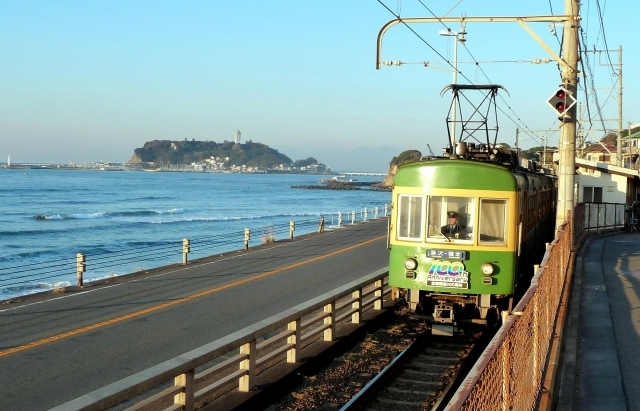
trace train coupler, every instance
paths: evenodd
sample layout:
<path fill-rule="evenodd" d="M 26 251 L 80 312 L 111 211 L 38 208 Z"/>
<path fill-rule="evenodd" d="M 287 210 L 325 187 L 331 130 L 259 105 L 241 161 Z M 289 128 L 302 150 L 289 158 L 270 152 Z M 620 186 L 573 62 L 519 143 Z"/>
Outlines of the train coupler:
<path fill-rule="evenodd" d="M 433 319 L 434 323 L 445 323 L 454 324 L 454 307 L 449 305 L 439 304 L 434 307 L 433 315 Z"/>

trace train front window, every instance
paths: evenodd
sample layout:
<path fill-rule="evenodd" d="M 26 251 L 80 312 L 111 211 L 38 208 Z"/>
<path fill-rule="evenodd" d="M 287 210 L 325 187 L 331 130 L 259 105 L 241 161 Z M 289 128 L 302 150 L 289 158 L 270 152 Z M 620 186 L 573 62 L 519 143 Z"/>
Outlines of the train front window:
<path fill-rule="evenodd" d="M 475 199 L 468 197 L 434 196 L 430 196 L 428 208 L 428 238 L 435 240 L 462 242 L 468 243 L 472 241 L 473 237 L 475 209 Z"/>
<path fill-rule="evenodd" d="M 499 199 L 480 199 L 479 243 L 483 244 L 506 244 L 506 222 L 507 200 Z"/>
<path fill-rule="evenodd" d="M 405 195 L 399 195 L 398 200 L 399 208 L 398 212 L 397 231 L 397 238 L 399 239 L 413 241 L 422 241 L 423 236 L 422 233 L 424 210 L 424 206 L 423 197 L 419 196 Z"/>

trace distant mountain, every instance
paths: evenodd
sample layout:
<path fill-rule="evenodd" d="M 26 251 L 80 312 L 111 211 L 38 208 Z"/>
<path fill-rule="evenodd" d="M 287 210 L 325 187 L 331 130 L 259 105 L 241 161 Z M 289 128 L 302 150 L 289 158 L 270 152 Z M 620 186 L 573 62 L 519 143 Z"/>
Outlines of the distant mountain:
<path fill-rule="evenodd" d="M 181 141 L 157 140 L 146 142 L 142 148 L 136 148 L 130 163 L 136 163 L 141 162 L 159 164 L 190 164 L 194 162 L 203 162 L 206 158 L 217 157 L 221 159 L 229 159 L 226 163 L 231 164 L 270 168 L 281 164 L 288 165 L 294 163 L 289 157 L 266 145 L 249 141 L 241 144 L 227 141 L 221 142 L 186 140 Z"/>

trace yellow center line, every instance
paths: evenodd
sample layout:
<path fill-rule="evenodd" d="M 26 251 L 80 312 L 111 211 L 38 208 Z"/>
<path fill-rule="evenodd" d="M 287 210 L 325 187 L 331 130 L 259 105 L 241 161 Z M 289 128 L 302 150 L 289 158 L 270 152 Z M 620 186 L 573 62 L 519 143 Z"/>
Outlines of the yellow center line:
<path fill-rule="evenodd" d="M 280 268 L 210 289 L 151 307 L 97 323 L 70 331 L 49 337 L 3 351 L 0 351 L 0 357 L 2 357 L 53 342 L 77 335 L 97 329 L 126 320 L 140 316 L 185 302 L 220 291 L 250 282 L 323 259 L 357 248 L 387 237 L 385 235 L 324 255 L 316 257 Z"/>

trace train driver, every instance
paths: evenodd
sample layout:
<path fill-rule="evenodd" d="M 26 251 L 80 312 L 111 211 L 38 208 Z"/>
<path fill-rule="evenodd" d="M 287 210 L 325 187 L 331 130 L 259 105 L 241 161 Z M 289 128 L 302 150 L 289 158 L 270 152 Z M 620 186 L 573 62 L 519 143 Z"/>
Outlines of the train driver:
<path fill-rule="evenodd" d="M 448 217 L 448 224 L 441 227 L 441 233 L 448 238 L 463 239 L 467 239 L 468 235 L 465 227 L 460 226 L 458 222 L 458 214 L 454 211 L 450 211 L 447 213 Z"/>

